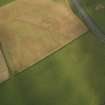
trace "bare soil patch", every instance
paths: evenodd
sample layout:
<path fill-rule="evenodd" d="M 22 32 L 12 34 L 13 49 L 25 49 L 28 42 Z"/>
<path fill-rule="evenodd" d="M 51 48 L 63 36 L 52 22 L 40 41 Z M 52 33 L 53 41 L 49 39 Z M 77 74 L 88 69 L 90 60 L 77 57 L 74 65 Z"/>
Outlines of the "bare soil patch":
<path fill-rule="evenodd" d="M 8 62 L 13 72 L 21 71 L 25 68 L 37 62 L 45 57 L 50 54 L 62 47 L 66 44 L 79 36 L 87 31 L 87 29 L 81 21 L 73 14 L 72 10 L 68 9 L 65 4 L 61 3 L 52 2 L 51 0 L 17 0 L 16 2 L 12 3 L 11 4 L 4 7 L 0 8 L 0 40 L 2 43 L 5 54 L 8 60 Z"/>

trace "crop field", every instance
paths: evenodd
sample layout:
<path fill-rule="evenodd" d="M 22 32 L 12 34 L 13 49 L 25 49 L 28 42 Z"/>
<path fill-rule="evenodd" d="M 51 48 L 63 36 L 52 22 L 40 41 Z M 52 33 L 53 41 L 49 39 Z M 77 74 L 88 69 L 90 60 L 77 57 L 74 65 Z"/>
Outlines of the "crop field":
<path fill-rule="evenodd" d="M 80 0 L 82 1 L 82 5 L 90 16 L 91 16 L 96 23 L 103 32 L 105 32 L 105 0 Z"/>
<path fill-rule="evenodd" d="M 100 105 L 104 103 L 105 99 L 105 49 L 105 45 L 98 40 L 95 35 L 94 35 L 90 32 L 88 32 L 88 33 L 82 36 L 78 39 L 69 44 L 62 49 L 38 63 L 34 65 L 26 70 L 0 85 L 0 104 L 3 105 Z"/>
<path fill-rule="evenodd" d="M 25 68 L 41 60 L 42 59 L 60 48 L 64 47 L 63 46 L 87 31 L 87 29 L 81 21 L 77 18 L 69 7 L 63 2 L 59 2 L 51 0 L 17 0 L 12 3 L 10 3 L 6 6 L 4 6 L 0 7 L 0 41 L 2 44 L 3 50 L 7 59 L 8 63 L 10 66 L 11 70 L 13 73 L 22 71 Z"/>

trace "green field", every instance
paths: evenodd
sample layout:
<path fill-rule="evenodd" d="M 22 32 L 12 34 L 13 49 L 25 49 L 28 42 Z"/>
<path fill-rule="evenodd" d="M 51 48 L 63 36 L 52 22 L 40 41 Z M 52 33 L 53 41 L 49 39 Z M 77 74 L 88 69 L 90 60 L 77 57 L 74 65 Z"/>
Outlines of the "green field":
<path fill-rule="evenodd" d="M 92 33 L 88 32 L 86 35 L 82 36 L 77 40 L 74 41 L 70 44 L 69 44 L 62 49 L 37 64 L 33 65 L 32 67 L 20 74 L 13 77 L 9 80 L 0 85 L 0 104 L 3 105 L 99 105 L 105 101 L 105 49 L 105 45 L 98 40 Z"/>
<path fill-rule="evenodd" d="M 0 0 L 0 6 L 2 6 L 11 2 L 15 0 Z"/>
<path fill-rule="evenodd" d="M 99 27 L 101 30 L 105 32 L 105 0 L 80 0 L 82 1 L 82 5 L 90 16 L 91 16 L 96 23 Z"/>

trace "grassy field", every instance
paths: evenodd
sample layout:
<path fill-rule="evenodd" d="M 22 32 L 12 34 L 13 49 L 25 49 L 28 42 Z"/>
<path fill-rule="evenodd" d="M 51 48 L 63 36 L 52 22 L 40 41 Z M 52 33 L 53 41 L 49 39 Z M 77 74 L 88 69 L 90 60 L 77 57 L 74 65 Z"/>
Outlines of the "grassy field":
<path fill-rule="evenodd" d="M 8 81 L 0 85 L 0 104 L 3 105 L 98 105 L 102 104 L 105 100 L 105 49 L 105 45 L 98 40 L 93 34 L 89 32 L 83 36 L 69 44 L 61 50 L 50 56 L 45 59 L 39 63 L 33 66 L 22 73 L 12 78 Z"/>
<path fill-rule="evenodd" d="M 0 6 L 2 6 L 11 2 L 15 0 L 0 0 Z"/>
<path fill-rule="evenodd" d="M 15 2 L 10 4 L 10 5 L 0 8 L 0 39 L 4 51 L 11 69 L 13 73 L 21 71 L 28 66 L 32 65 L 32 64 L 37 62 L 60 48 L 61 48 L 66 44 L 79 36 L 87 31 L 87 29 L 84 25 L 74 14 L 71 9 L 67 7 L 67 5 L 63 2 L 55 2 L 52 0 L 16 0 Z"/>
<path fill-rule="evenodd" d="M 83 6 L 87 12 L 93 19 L 100 28 L 101 30 L 105 32 L 105 0 L 81 0 L 83 5 Z"/>

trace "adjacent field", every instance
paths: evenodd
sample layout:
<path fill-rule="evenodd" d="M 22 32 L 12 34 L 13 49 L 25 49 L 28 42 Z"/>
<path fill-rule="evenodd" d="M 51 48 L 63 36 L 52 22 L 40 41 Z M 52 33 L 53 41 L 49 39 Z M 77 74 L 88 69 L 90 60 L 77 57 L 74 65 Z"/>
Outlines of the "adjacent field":
<path fill-rule="evenodd" d="M 79 38 L 78 40 L 74 41 L 58 52 L 54 54 L 37 64 L 28 69 L 22 73 L 16 76 L 10 80 L 0 85 L 0 103 L 3 105 L 102 105 L 105 100 L 105 45 L 100 42 L 93 34 L 89 32 L 85 35 Z"/>
<path fill-rule="evenodd" d="M 39 61 L 48 55 L 62 47 L 66 44 L 79 36 L 87 31 L 87 29 L 84 25 L 73 13 L 71 9 L 67 7 L 67 5 L 62 2 L 56 2 L 52 0 L 17 0 L 11 4 L 4 6 L 0 8 L 0 41 L 2 42 L 2 46 L 12 71 L 14 72 L 18 72 L 22 70 L 28 66 Z"/>
<path fill-rule="evenodd" d="M 105 32 L 105 0 L 80 0 L 82 1 L 82 5 L 90 16 L 91 16 L 96 23 L 99 27 L 101 30 Z"/>

